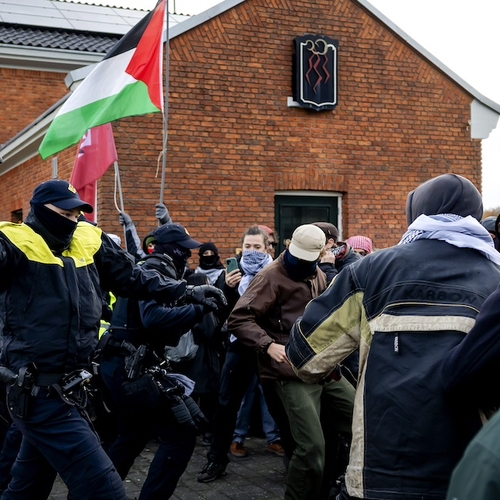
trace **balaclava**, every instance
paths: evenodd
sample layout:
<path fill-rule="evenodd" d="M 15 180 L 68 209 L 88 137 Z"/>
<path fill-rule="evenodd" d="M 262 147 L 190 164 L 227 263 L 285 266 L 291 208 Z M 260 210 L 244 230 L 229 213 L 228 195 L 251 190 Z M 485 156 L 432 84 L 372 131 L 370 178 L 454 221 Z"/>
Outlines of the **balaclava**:
<path fill-rule="evenodd" d="M 32 203 L 31 208 L 26 219 L 26 224 L 42 236 L 51 250 L 56 254 L 60 254 L 65 250 L 69 248 L 70 242 L 74 232 L 77 226 L 77 222 L 69 219 L 48 208 L 42 204 Z"/>
<path fill-rule="evenodd" d="M 185 268 L 187 264 L 188 260 L 191 256 L 191 250 L 184 247 L 178 244 L 173 242 L 167 243 L 160 243 L 156 242 L 153 253 L 157 253 L 166 254 L 171 257 L 175 265 L 178 278 L 179 279 L 183 276 Z"/>
<path fill-rule="evenodd" d="M 225 269 L 220 260 L 217 247 L 213 243 L 209 242 L 200 246 L 199 251 L 199 260 L 200 268 L 204 270 L 215 269 Z M 203 253 L 208 250 L 211 250 L 215 255 L 203 256 Z"/>

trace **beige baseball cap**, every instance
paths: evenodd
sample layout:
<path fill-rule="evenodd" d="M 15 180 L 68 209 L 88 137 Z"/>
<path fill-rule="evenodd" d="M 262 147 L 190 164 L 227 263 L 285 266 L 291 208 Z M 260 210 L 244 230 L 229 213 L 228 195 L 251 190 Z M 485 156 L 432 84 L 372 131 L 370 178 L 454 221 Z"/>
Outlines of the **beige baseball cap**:
<path fill-rule="evenodd" d="M 317 260 L 322 250 L 326 243 L 326 237 L 324 232 L 318 227 L 312 224 L 306 224 L 296 228 L 293 234 L 288 250 L 296 258 L 311 262 Z"/>

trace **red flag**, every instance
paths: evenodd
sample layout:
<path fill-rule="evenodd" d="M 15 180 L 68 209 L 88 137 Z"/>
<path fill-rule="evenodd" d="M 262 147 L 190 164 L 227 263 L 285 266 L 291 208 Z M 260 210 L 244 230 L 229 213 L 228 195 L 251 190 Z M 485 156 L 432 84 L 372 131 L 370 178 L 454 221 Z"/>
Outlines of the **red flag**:
<path fill-rule="evenodd" d="M 96 182 L 117 159 L 117 154 L 114 141 L 111 124 L 108 123 L 101 126 L 89 129 L 80 141 L 77 155 L 69 182 L 73 185 L 78 192 L 80 198 L 93 206 L 96 204 Z M 93 221 L 95 212 L 94 210 L 94 214 L 88 214 L 86 217 Z"/>

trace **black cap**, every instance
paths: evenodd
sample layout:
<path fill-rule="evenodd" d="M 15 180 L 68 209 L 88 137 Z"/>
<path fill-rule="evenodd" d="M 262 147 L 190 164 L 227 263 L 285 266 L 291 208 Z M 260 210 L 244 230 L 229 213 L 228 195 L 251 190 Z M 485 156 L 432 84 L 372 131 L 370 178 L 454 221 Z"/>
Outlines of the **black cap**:
<path fill-rule="evenodd" d="M 82 200 L 80 198 L 76 190 L 69 182 L 62 180 L 51 180 L 44 182 L 35 188 L 32 198 L 30 201 L 31 204 L 39 204 L 44 205 L 49 203 L 63 210 L 68 210 L 79 209 L 84 212 L 89 213 L 93 213 L 93 207 L 89 204 Z"/>
<path fill-rule="evenodd" d="M 161 226 L 154 230 L 153 234 L 155 243 L 161 244 L 168 243 L 175 243 L 185 248 L 190 249 L 197 248 L 203 244 L 191 238 L 187 230 L 182 225 L 175 223 L 169 223 Z"/>

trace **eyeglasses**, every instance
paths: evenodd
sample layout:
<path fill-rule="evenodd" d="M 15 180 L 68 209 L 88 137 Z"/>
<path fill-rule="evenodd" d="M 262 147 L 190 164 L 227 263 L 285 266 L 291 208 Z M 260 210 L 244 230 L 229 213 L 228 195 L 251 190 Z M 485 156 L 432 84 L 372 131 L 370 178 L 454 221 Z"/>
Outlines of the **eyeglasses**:
<path fill-rule="evenodd" d="M 270 245 L 268 246 L 273 246 L 271 247 L 275 248 L 279 245 L 278 244 L 277 242 L 272 242 L 268 244 Z"/>

